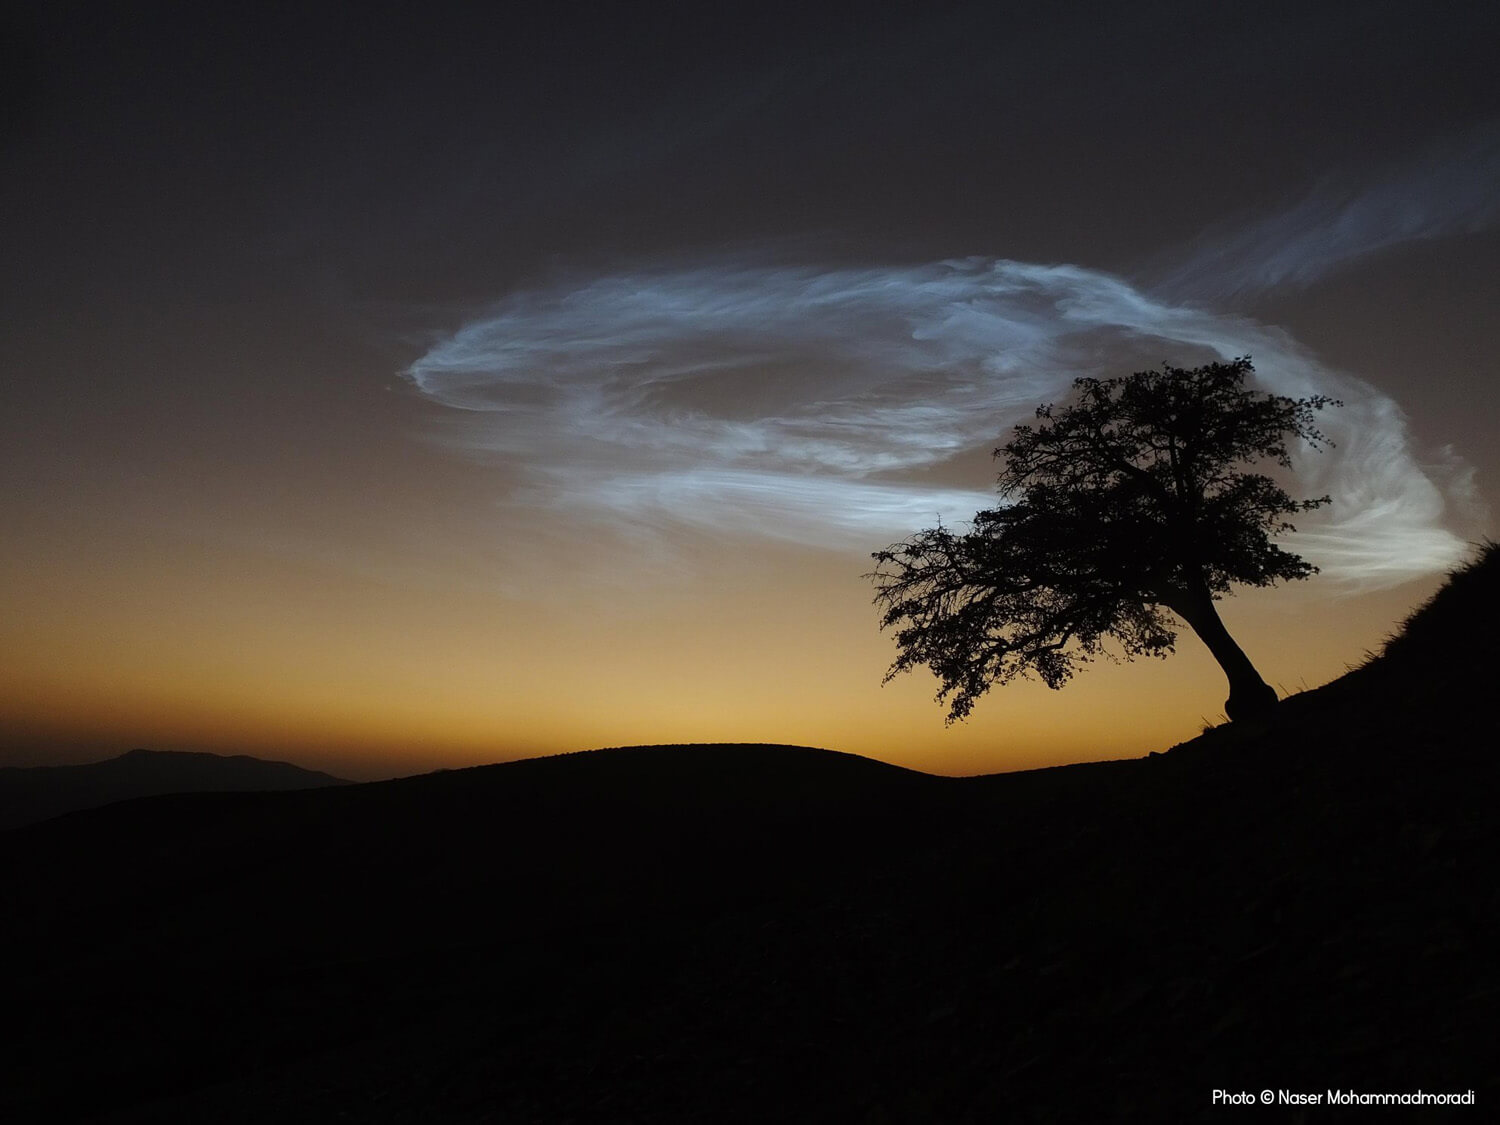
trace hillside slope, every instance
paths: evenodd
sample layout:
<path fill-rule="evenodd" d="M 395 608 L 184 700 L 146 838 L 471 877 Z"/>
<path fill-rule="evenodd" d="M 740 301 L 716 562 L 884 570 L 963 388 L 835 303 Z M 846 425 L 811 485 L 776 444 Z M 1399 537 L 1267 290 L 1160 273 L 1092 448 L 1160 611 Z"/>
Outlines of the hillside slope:
<path fill-rule="evenodd" d="M 1294 698 L 1267 724 L 1223 728 L 1151 758 L 963 780 L 935 778 L 824 750 L 751 746 L 618 749 L 315 792 L 161 798 L 112 807 L 0 835 L 0 860 L 15 876 L 3 955 L 28 969 L 12 991 L 13 1042 L 0 1060 L 0 1112 L 7 1120 L 194 1121 L 1057 1121 L 1221 1119 L 1211 1091 L 1467 1091 L 1492 1104 L 1500 901 L 1491 797 L 1500 778 L 1489 739 L 1476 739 L 1472 691 L 1497 673 L 1492 648 L 1499 563 L 1492 549 L 1411 622 L 1386 655 L 1330 687 Z"/>
<path fill-rule="evenodd" d="M 81 765 L 0 768 L 0 830 L 33 823 L 73 811 L 141 797 L 180 792 L 217 792 L 300 789 L 347 784 L 343 779 L 283 762 L 263 760 L 243 755 L 227 756 L 213 754 L 136 749 L 109 760 Z"/>

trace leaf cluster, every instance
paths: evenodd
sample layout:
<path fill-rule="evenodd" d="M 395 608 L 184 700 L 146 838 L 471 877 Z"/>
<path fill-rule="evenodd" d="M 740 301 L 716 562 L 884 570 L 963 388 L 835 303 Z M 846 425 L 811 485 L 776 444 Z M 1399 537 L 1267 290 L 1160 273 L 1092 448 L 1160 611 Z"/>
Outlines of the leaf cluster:
<path fill-rule="evenodd" d="M 1337 402 L 1323 395 L 1293 400 L 1244 387 L 1253 367 L 1247 357 L 1191 369 L 1168 367 L 1112 379 L 1078 379 L 1070 405 L 1039 407 L 1036 424 L 1019 426 L 995 455 L 1004 462 L 998 483 L 1002 506 L 978 513 L 968 531 L 932 527 L 874 554 L 876 598 L 900 651 L 886 678 L 926 664 L 939 679 L 938 699 L 950 703 L 949 722 L 965 717 L 987 687 L 1033 674 L 1055 689 L 1072 677 L 1077 665 L 1099 656 L 1162 656 L 1172 651 L 1176 632 L 1163 610 L 1221 596 L 1236 584 L 1259 586 L 1310 576 L 1315 568 L 1271 539 L 1294 529 L 1288 517 L 1328 502 L 1328 497 L 1298 500 L 1253 466 L 1260 462 L 1290 469 L 1292 438 L 1315 448 L 1330 444 L 1314 423 L 1316 412 Z"/>

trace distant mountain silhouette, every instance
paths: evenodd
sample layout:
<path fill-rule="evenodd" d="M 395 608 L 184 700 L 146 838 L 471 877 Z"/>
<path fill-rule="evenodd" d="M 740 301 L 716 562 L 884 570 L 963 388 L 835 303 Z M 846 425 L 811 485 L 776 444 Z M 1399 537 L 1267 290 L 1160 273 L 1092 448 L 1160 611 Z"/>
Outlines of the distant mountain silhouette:
<path fill-rule="evenodd" d="M 1224 726 L 1162 755 L 970 779 L 937 778 L 833 752 L 770 745 L 620 748 L 306 792 L 167 796 L 94 810 L 0 835 L 8 920 L 0 932 L 12 1042 L 0 1056 L 0 1117 L 7 1121 L 254 1122 L 273 1120 L 1051 1122 L 1223 1120 L 1212 1091 L 1467 1092 L 1493 1104 L 1500 836 L 1491 807 L 1500 777 L 1482 687 L 1494 682 L 1500 559 L 1492 547 L 1408 623 L 1384 654 L 1329 687 L 1295 696 L 1261 723 Z"/>
<path fill-rule="evenodd" d="M 224 756 L 207 753 L 157 751 L 138 748 L 112 759 L 83 765 L 0 768 L 0 830 L 29 824 L 65 813 L 135 798 L 182 792 L 213 792 L 302 789 L 347 784 L 345 780 L 280 761 L 268 761 L 244 755 Z"/>

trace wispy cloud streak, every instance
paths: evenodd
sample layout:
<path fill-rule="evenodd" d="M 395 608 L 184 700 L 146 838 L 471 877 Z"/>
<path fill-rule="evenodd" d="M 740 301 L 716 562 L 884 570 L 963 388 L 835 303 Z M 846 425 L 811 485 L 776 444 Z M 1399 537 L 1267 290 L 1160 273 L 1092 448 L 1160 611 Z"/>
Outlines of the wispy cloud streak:
<path fill-rule="evenodd" d="M 407 373 L 424 395 L 469 415 L 456 445 L 520 469 L 522 482 L 506 503 L 569 513 L 582 524 L 658 529 L 675 525 L 865 551 L 908 533 L 938 517 L 958 523 L 995 501 L 993 493 L 955 475 L 947 463 L 967 451 L 989 447 L 1041 402 L 1061 399 L 1073 377 L 1251 354 L 1263 385 L 1282 394 L 1333 393 L 1348 405 L 1323 422 L 1337 449 L 1301 458 L 1301 483 L 1310 494 L 1332 493 L 1332 508 L 1308 522 L 1299 545 L 1330 574 L 1361 586 L 1390 584 L 1452 564 L 1465 546 L 1448 526 L 1463 492 L 1418 462 L 1397 404 L 1368 384 L 1325 367 L 1277 328 L 1155 297 L 1120 278 L 1075 266 L 973 258 L 900 268 L 817 268 L 717 262 L 671 271 L 643 271 L 513 294 L 432 347 Z"/>
<path fill-rule="evenodd" d="M 1227 233 L 1205 238 L 1185 263 L 1174 270 L 1155 290 L 1200 300 L 1220 301 L 1274 289 L 1308 286 L 1362 258 L 1412 242 L 1483 231 L 1500 223 L 1500 123 L 1491 122 L 1457 139 L 1451 139 L 1427 151 L 1420 159 L 1392 171 L 1374 186 L 1341 185 L 1327 181 L 1292 207 Z"/>

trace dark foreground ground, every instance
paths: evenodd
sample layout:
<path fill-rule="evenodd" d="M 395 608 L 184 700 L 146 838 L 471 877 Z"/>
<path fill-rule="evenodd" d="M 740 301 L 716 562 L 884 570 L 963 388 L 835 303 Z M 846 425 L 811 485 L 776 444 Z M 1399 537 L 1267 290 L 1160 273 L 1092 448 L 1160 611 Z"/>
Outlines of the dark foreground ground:
<path fill-rule="evenodd" d="M 1493 638 L 1499 625 L 1491 560 L 1460 579 L 1370 668 L 1286 703 L 1272 724 L 1221 729 L 1162 756 L 987 778 L 943 780 L 821 750 L 749 746 L 623 749 L 309 792 L 157 797 L 2 833 L 6 1046 L 0 1054 L 0 1120 L 141 1122 L 1170 1121 L 1237 1118 L 1350 1119 L 1349 1110 L 1213 1107 L 1212 1091 L 1476 1091 L 1474 1109 L 1353 1111 L 1359 1117 L 1480 1121 L 1494 1111 L 1500 999 Z"/>

